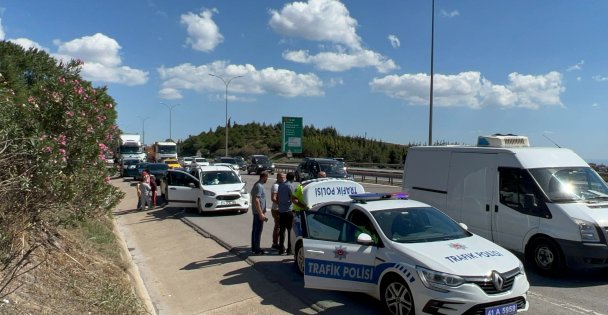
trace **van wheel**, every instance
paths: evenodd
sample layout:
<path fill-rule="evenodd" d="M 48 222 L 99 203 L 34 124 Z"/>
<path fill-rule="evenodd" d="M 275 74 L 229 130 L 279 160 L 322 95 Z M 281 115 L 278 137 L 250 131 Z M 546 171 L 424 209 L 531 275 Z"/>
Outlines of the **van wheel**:
<path fill-rule="evenodd" d="M 403 279 L 394 275 L 383 280 L 381 288 L 381 298 L 386 311 L 390 314 L 395 315 L 411 315 L 415 313 L 413 297 L 409 288 Z"/>
<path fill-rule="evenodd" d="M 526 259 L 533 263 L 534 268 L 541 274 L 549 276 L 555 276 L 560 274 L 565 267 L 561 252 L 557 244 L 549 238 L 542 237 L 533 241 L 530 245 L 527 252 Z"/>
<path fill-rule="evenodd" d="M 198 214 L 202 215 L 203 214 L 203 210 L 202 206 L 201 201 L 199 198 L 197 201 L 197 208 Z"/>
<path fill-rule="evenodd" d="M 302 242 L 298 242 L 296 245 L 295 249 L 294 260 L 295 265 L 298 272 L 303 275 L 305 266 L 304 261 L 304 252 L 302 244 Z"/>

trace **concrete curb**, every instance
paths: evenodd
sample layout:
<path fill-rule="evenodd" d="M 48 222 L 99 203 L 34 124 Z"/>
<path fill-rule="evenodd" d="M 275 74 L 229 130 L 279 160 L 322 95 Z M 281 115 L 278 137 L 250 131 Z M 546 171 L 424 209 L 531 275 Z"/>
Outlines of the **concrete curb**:
<path fill-rule="evenodd" d="M 126 271 L 134 286 L 135 292 L 138 297 L 143 304 L 147 314 L 157 315 L 157 311 L 148 292 L 147 288 L 144 283 L 138 268 L 132 258 L 131 254 L 128 249 L 127 245 L 120 232 L 115 218 L 112 219 L 113 227 L 113 232 L 118 242 L 121 249 L 121 254 L 128 263 L 128 268 Z"/>

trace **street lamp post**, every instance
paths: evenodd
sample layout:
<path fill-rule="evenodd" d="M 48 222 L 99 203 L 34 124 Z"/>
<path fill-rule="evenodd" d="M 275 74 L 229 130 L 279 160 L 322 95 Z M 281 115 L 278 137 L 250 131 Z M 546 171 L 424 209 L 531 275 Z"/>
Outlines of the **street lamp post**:
<path fill-rule="evenodd" d="M 433 112 L 433 92 L 434 70 L 434 30 L 435 8 L 435 0 L 432 0 L 432 19 L 431 54 L 431 58 L 430 81 L 430 96 L 429 119 L 429 132 L 428 145 L 432 147 L 432 134 Z"/>
<path fill-rule="evenodd" d="M 149 119 L 151 117 L 140 117 L 140 118 L 142 121 L 142 145 L 145 145 L 145 121 Z"/>
<path fill-rule="evenodd" d="M 173 140 L 172 137 L 172 110 L 176 107 L 180 105 L 181 104 L 168 105 L 162 102 L 161 103 L 169 109 L 170 116 L 169 121 L 169 139 Z"/>
<path fill-rule="evenodd" d="M 231 81 L 235 79 L 243 77 L 244 76 L 237 76 L 230 78 L 227 82 L 223 77 L 212 74 L 208 74 L 211 76 L 218 78 L 224 82 L 225 86 L 225 107 L 226 111 L 225 124 L 225 156 L 228 156 L 228 87 Z"/>

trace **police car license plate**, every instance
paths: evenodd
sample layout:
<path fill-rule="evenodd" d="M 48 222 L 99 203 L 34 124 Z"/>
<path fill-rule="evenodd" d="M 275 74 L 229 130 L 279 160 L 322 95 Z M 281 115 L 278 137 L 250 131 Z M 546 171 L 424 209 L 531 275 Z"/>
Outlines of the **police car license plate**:
<path fill-rule="evenodd" d="M 516 314 L 517 312 L 517 303 L 510 303 L 508 304 L 504 304 L 502 305 L 485 308 L 485 315 L 509 315 Z"/>
<path fill-rule="evenodd" d="M 237 201 L 230 201 L 220 200 L 219 203 L 219 205 L 236 205 L 237 203 Z"/>

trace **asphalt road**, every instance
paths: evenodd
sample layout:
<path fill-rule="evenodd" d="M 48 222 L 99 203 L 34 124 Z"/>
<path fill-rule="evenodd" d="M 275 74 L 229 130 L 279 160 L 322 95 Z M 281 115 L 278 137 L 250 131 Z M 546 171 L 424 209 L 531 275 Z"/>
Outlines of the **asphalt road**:
<path fill-rule="evenodd" d="M 366 295 L 351 293 L 305 289 L 302 277 L 296 272 L 292 256 L 280 256 L 273 254 L 262 256 L 249 256 L 252 219 L 251 211 L 245 214 L 215 213 L 199 215 L 194 210 L 190 211 L 174 208 L 166 208 L 171 212 L 180 214 L 184 220 L 198 230 L 211 235 L 241 257 L 253 262 L 253 267 L 270 280 L 277 283 L 315 309 L 323 310 L 322 314 L 381 314 L 381 303 Z M 571 272 L 558 279 L 544 277 L 537 274 L 529 267 L 525 267 L 531 287 L 528 296 L 530 304 L 529 314 L 551 315 L 594 314 L 608 314 L 608 270 L 589 272 Z M 400 187 L 369 184 L 363 184 L 367 192 L 377 192 L 398 191 Z M 272 217 L 269 223 L 265 224 L 262 239 L 262 248 L 269 248 L 271 244 Z M 249 191 L 257 180 L 257 176 L 242 175 Z M 266 185 L 266 195 L 270 206 L 270 188 L 274 181 L 272 174 Z"/>

